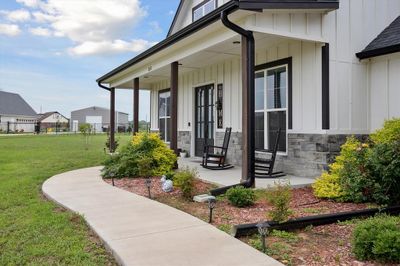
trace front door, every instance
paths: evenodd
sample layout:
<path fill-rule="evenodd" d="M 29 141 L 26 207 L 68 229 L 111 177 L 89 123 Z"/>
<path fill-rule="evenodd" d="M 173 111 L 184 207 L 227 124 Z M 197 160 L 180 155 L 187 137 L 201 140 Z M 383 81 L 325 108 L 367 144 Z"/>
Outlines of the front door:
<path fill-rule="evenodd" d="M 204 146 L 207 145 L 214 145 L 214 85 L 205 85 L 207 86 L 202 86 L 195 89 L 196 98 L 195 99 L 195 118 L 195 156 L 199 157 L 203 156 Z"/>

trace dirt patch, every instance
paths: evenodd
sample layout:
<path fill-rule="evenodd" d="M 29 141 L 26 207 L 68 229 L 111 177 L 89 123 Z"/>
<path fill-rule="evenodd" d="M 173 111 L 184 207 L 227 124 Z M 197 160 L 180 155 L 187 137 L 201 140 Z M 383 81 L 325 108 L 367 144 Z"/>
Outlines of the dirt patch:
<path fill-rule="evenodd" d="M 354 265 L 365 266 L 382 264 L 370 262 L 360 262 L 356 260 L 351 251 L 351 237 L 355 222 L 348 222 L 308 228 L 289 233 L 289 235 L 275 235 L 267 238 L 268 248 L 268 254 L 278 260 L 287 265 Z M 231 205 L 225 197 L 219 197 L 213 215 L 213 225 L 227 232 L 233 225 L 263 221 L 267 220 L 267 214 L 273 208 L 266 200 L 264 190 L 256 190 L 257 200 L 253 207 L 239 208 Z M 292 189 L 292 199 L 290 204 L 293 214 L 291 218 L 365 209 L 371 207 L 367 204 L 341 203 L 316 198 L 313 194 L 311 188 Z M 170 193 L 162 192 L 160 178 L 151 178 L 151 196 L 155 200 L 186 212 L 205 221 L 209 219 L 209 211 L 207 203 L 198 203 L 183 199 L 181 192 L 177 189 Z M 148 193 L 144 178 L 133 179 L 125 178 L 115 180 L 115 186 L 139 195 L 147 197 Z M 196 195 L 206 193 L 216 186 L 196 179 L 195 186 Z M 258 240 L 258 236 L 242 237 L 241 240 L 254 246 L 254 242 Z M 104 181 L 111 184 L 111 180 Z"/>

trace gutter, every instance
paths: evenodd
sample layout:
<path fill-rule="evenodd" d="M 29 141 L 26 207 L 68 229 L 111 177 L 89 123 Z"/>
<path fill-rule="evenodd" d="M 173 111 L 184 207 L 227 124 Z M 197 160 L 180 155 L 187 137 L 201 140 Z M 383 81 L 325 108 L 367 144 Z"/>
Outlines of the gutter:
<path fill-rule="evenodd" d="M 246 108 L 247 118 L 243 127 L 247 128 L 247 136 L 246 140 L 247 154 L 244 154 L 247 158 L 246 180 L 238 184 L 220 188 L 209 191 L 214 196 L 224 194 L 229 189 L 233 187 L 242 186 L 247 188 L 251 188 L 255 186 L 255 141 L 254 137 L 255 129 L 255 61 L 255 39 L 252 31 L 248 31 L 233 23 L 228 18 L 228 14 L 226 11 L 222 11 L 220 15 L 221 21 L 224 26 L 242 36 L 242 41 L 246 41 L 246 45 L 242 48 L 242 53 L 247 52 L 245 57 L 247 60 L 243 62 L 242 72 L 245 68 L 247 78 L 246 85 L 243 89 L 247 88 L 245 96 L 246 100 Z M 243 51 L 245 47 L 246 51 Z M 244 65 L 245 62 L 246 68 Z"/>
<path fill-rule="evenodd" d="M 365 50 L 356 54 L 356 55 L 359 59 L 360 60 L 366 59 L 379 56 L 395 53 L 400 52 L 400 44 L 396 44 L 396 45 L 389 46 L 375 49 L 369 50 Z"/>
<path fill-rule="evenodd" d="M 100 81 L 97 82 L 97 83 L 99 87 L 100 87 L 106 90 L 111 91 L 112 88 L 107 87 L 103 85 L 102 85 Z"/>

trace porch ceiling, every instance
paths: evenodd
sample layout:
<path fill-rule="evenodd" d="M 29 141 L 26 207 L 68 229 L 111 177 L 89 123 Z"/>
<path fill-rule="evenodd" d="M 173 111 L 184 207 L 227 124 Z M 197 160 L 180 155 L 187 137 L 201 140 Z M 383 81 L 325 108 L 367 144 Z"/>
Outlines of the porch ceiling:
<path fill-rule="evenodd" d="M 234 57 L 241 57 L 241 46 L 240 44 L 241 38 L 238 34 L 234 36 L 203 50 L 190 55 L 179 60 L 180 67 L 179 68 L 179 74 L 184 74 L 228 59 Z M 139 77 L 140 81 L 140 89 L 151 89 L 151 84 L 170 79 L 170 66 L 167 65 L 152 71 Z M 274 45 L 279 42 L 289 39 L 269 34 L 259 33 L 254 33 L 256 45 L 263 48 Z M 121 89 L 132 89 L 132 81 L 128 81 L 118 86 Z"/>

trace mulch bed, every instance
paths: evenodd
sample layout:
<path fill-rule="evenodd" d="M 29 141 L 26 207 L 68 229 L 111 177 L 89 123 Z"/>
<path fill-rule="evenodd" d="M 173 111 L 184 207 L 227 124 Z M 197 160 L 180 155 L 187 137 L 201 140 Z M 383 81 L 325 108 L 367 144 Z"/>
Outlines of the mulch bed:
<path fill-rule="evenodd" d="M 287 265 L 355 265 L 361 266 L 382 265 L 378 263 L 357 261 L 351 253 L 351 236 L 355 223 L 349 222 L 308 228 L 294 232 L 296 240 L 277 237 L 268 237 L 267 242 L 271 248 L 269 254 L 276 259 Z M 258 199 L 254 206 L 243 208 L 233 207 L 226 198 L 222 197 L 218 199 L 216 207 L 213 213 L 213 225 L 225 230 L 234 225 L 246 223 L 253 223 L 267 220 L 267 214 L 272 208 L 263 196 L 263 191 L 257 191 Z M 292 218 L 299 217 L 364 209 L 373 207 L 366 204 L 340 203 L 328 200 L 317 199 L 313 194 L 311 188 L 292 189 L 292 199 L 290 205 L 293 212 Z M 160 178 L 151 178 L 151 194 L 153 199 L 181 210 L 208 222 L 209 209 L 207 203 L 200 203 L 184 200 L 178 188 L 170 193 L 162 192 Z M 148 197 L 148 192 L 144 178 L 133 179 L 125 178 L 123 179 L 115 179 L 115 185 L 120 188 L 142 196 Z M 196 179 L 195 186 L 195 194 L 204 194 L 216 186 Z M 247 243 L 258 236 L 242 237 L 241 240 Z M 104 180 L 110 184 L 112 180 Z"/>

